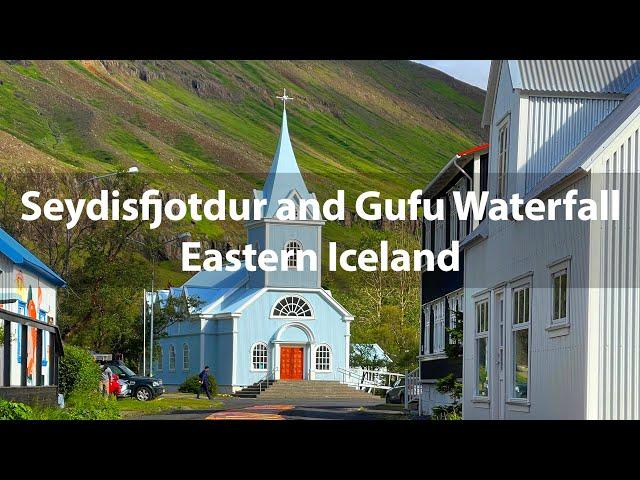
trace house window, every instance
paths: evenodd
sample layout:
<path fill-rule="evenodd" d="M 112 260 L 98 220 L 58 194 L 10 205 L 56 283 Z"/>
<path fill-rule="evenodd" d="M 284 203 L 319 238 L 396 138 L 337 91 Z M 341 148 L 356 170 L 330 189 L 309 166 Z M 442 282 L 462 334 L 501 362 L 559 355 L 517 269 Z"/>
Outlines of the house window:
<path fill-rule="evenodd" d="M 513 310 L 512 333 L 512 397 L 516 399 L 528 399 L 529 369 L 529 350 L 530 328 L 530 284 L 524 284 L 513 290 Z"/>
<path fill-rule="evenodd" d="M 482 300 L 475 303 L 475 335 L 476 357 L 476 382 L 475 395 L 483 397 L 488 397 L 488 343 L 489 319 L 489 305 L 488 300 Z"/>
<path fill-rule="evenodd" d="M 443 298 L 442 300 L 437 302 L 433 304 L 434 320 L 434 339 L 433 343 L 434 349 L 434 353 L 440 353 L 444 351 L 445 327 L 445 302 Z"/>
<path fill-rule="evenodd" d="M 329 347 L 326 345 L 321 345 L 317 347 L 315 357 L 315 366 L 317 371 L 331 371 L 331 353 Z"/>
<path fill-rule="evenodd" d="M 175 371 L 176 365 L 176 358 L 175 347 L 171 344 L 169 347 L 169 371 Z"/>
<path fill-rule="evenodd" d="M 156 370 L 161 371 L 163 370 L 163 351 L 162 347 L 158 347 L 158 353 L 156 363 Z"/>
<path fill-rule="evenodd" d="M 457 319 L 457 314 L 461 314 L 463 310 L 463 302 L 464 296 L 462 293 L 458 293 L 449 297 L 449 329 L 451 330 L 456 327 Z M 450 344 L 454 344 L 456 340 L 450 337 L 449 342 Z"/>
<path fill-rule="evenodd" d="M 569 310 L 568 298 L 569 260 L 555 263 L 550 267 L 551 283 L 551 302 L 552 306 L 551 313 L 551 325 L 559 325 L 568 324 Z"/>
<path fill-rule="evenodd" d="M 188 344 L 183 344 L 183 370 L 188 371 L 190 367 L 190 348 Z"/>
<path fill-rule="evenodd" d="M 464 205 L 467 193 L 467 184 L 466 179 L 461 179 L 458 183 L 458 190 L 460 194 L 461 203 Z M 467 235 L 467 220 L 458 219 L 459 227 L 459 232 L 458 239 L 461 240 Z M 457 211 L 456 213 L 456 219 L 457 217 Z"/>
<path fill-rule="evenodd" d="M 498 136 L 497 174 L 497 198 L 504 198 L 506 194 L 506 177 L 508 162 L 509 138 L 509 121 L 507 118 L 501 125 L 499 129 Z"/>
<path fill-rule="evenodd" d="M 258 343 L 253 346 L 251 354 L 252 358 L 252 369 L 260 371 L 267 371 L 267 364 L 268 359 L 267 346 L 265 343 Z"/>
<path fill-rule="evenodd" d="M 308 302 L 301 297 L 297 296 L 289 296 L 279 300 L 273 308 L 271 316 L 277 318 L 298 318 L 302 317 L 311 318 L 313 317 L 312 310 Z"/>
<path fill-rule="evenodd" d="M 424 305 L 423 308 L 425 326 L 424 331 L 423 346 L 423 350 L 425 354 L 431 353 L 430 348 L 430 339 L 431 317 L 431 307 L 428 305 Z"/>
<path fill-rule="evenodd" d="M 296 240 L 292 240 L 287 242 L 285 246 L 285 251 L 288 255 L 290 251 L 294 253 L 287 259 L 287 264 L 288 268 L 297 268 L 298 254 L 299 251 L 302 250 L 302 246 L 300 242 Z"/>
<path fill-rule="evenodd" d="M 424 224 L 423 248 L 424 249 L 432 250 L 431 238 L 432 222 L 427 220 L 423 220 Z"/>
<path fill-rule="evenodd" d="M 435 231 L 434 242 L 435 243 L 433 252 L 436 256 L 441 250 L 445 249 L 445 237 L 446 235 L 445 220 L 441 220 L 437 219 L 439 220 L 434 220 L 434 227 Z"/>

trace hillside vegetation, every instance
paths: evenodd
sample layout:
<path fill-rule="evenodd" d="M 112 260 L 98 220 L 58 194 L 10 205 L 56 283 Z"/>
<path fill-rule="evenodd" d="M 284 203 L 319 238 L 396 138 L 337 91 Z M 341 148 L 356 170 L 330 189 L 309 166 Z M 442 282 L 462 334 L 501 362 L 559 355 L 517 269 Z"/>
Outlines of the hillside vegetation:
<path fill-rule="evenodd" d="M 481 142 L 480 116 L 485 92 L 427 67 L 406 61 L 6 61 L 0 62 L 0 163 L 2 170 L 42 179 L 41 172 L 60 172 L 84 177 L 139 166 L 140 178 L 171 196 L 200 192 L 203 197 L 223 187 L 230 196 L 245 197 L 255 188 L 262 188 L 277 143 L 282 106 L 275 96 L 285 87 L 294 100 L 288 104 L 289 128 L 296 155 L 308 186 L 322 200 L 334 195 L 337 189 L 345 189 L 348 203 L 364 190 L 378 190 L 388 197 L 406 197 L 412 189 L 423 187 L 454 153 Z M 241 243 L 244 239 L 242 224 L 200 223 L 166 227 L 176 231 L 189 228 L 194 237 L 220 245 Z M 364 239 L 381 233 L 359 222 L 326 225 L 325 240 L 338 241 L 344 247 L 358 247 Z M 324 282 L 345 305 L 356 310 L 353 280 L 343 274 L 325 275 Z M 186 278 L 169 252 L 163 251 L 158 276 L 161 288 L 169 282 L 177 285 Z M 2 225 L 41 255 L 45 240 L 27 234 L 6 216 Z"/>

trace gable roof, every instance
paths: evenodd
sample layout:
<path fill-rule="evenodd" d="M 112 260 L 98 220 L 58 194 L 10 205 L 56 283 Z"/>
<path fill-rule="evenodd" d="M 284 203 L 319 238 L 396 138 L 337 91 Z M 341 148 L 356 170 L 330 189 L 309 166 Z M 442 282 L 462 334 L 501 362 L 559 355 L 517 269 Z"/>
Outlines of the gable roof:
<path fill-rule="evenodd" d="M 0 227 L 0 252 L 9 258 L 15 264 L 19 265 L 26 270 L 36 274 L 51 282 L 54 286 L 61 287 L 67 284 L 65 281 L 43 262 L 4 230 Z"/>
<path fill-rule="evenodd" d="M 490 125 L 500 73 L 503 62 L 507 62 L 512 83 L 512 88 L 525 91 L 555 94 L 560 93 L 606 95 L 621 95 L 628 94 L 640 84 L 640 61 L 636 60 L 494 60 L 491 64 L 486 97 L 482 120 L 482 126 Z"/>
<path fill-rule="evenodd" d="M 489 144 L 485 143 L 457 153 L 452 158 L 436 175 L 424 189 L 422 195 L 422 199 L 428 199 L 435 198 L 457 175 L 461 173 L 459 167 L 461 168 L 468 164 L 473 158 L 474 153 L 489 149 Z"/>

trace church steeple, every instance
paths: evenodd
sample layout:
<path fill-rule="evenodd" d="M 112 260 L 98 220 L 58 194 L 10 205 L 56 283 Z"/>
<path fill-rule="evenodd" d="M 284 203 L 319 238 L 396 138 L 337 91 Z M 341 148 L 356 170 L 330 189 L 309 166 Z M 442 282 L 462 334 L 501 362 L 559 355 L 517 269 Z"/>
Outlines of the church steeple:
<path fill-rule="evenodd" d="M 281 131 L 277 147 L 269 173 L 264 186 L 262 198 L 267 199 L 267 203 L 264 216 L 270 218 L 274 216 L 278 208 L 278 200 L 288 197 L 294 190 L 303 198 L 313 198 L 307 189 L 298 166 L 289 136 L 287 119 L 286 102 L 292 98 L 287 96 L 285 88 L 283 96 L 276 97 L 283 100 L 283 111 Z"/>

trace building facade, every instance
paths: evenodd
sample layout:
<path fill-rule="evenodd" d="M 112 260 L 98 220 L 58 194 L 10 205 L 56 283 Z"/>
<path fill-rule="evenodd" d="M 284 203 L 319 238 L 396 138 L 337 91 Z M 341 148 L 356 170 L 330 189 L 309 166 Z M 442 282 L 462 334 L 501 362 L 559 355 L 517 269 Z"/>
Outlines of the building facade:
<path fill-rule="evenodd" d="M 419 365 L 420 380 L 421 384 L 419 406 L 421 415 L 429 415 L 434 406 L 450 403 L 450 398 L 436 391 L 436 380 L 452 373 L 462 380 L 462 359 L 449 359 L 445 352 L 445 345 L 450 342 L 449 329 L 454 327 L 456 320 L 461 314 L 464 319 L 464 287 L 463 282 L 464 258 L 461 258 L 459 271 L 443 272 L 436 266 L 434 271 L 427 271 L 425 265 L 421 274 L 421 325 Z M 483 144 L 455 155 L 423 191 L 422 198 L 431 200 L 434 209 L 439 198 L 445 203 L 445 220 L 424 221 L 422 231 L 422 248 L 432 250 L 436 256 L 441 250 L 451 248 L 451 242 L 463 240 L 479 223 L 471 217 L 465 220 L 459 219 L 453 201 L 453 192 L 458 191 L 463 199 L 468 191 L 481 191 L 486 188 L 487 176 L 488 144 Z"/>
<path fill-rule="evenodd" d="M 289 136 L 285 108 L 278 146 L 263 190 L 254 190 L 254 198 L 266 200 L 261 220 L 246 222 L 248 243 L 258 250 L 291 251 L 313 250 L 318 256 L 318 268 L 313 272 L 309 258 L 289 258 L 287 271 L 249 271 L 244 267 L 237 271 L 199 272 L 182 286 L 167 293 L 198 298 L 202 303 L 189 321 L 178 322 L 170 326 L 166 336 L 159 341 L 160 347 L 156 371 L 166 384 L 179 384 L 208 364 L 222 391 L 232 392 L 265 379 L 314 380 L 339 380 L 349 367 L 350 323 L 353 318 L 321 285 L 322 221 L 308 220 L 283 221 L 275 217 L 279 199 L 290 198 L 298 205 L 300 200 L 316 198 L 308 190 L 298 167 Z M 304 262 L 300 271 L 296 262 Z"/>
<path fill-rule="evenodd" d="M 483 121 L 490 129 L 488 190 L 491 198 L 508 198 L 513 194 L 545 200 L 563 198 L 568 190 L 577 189 L 578 197 L 599 200 L 601 189 L 620 191 L 620 220 L 587 221 L 565 219 L 563 208 L 555 221 L 485 221 L 461 242 L 464 250 L 464 396 L 463 415 L 465 419 L 640 419 L 640 331 L 639 248 L 638 235 L 640 228 L 636 207 L 640 193 L 640 166 L 640 61 L 492 61 Z"/>
<path fill-rule="evenodd" d="M 65 285 L 64 281 L 46 265 L 12 237 L 0 228 L 0 324 L 3 342 L 0 346 L 0 398 L 33 403 L 55 404 L 57 400 L 57 378 L 58 358 L 63 352 L 59 332 L 57 328 L 57 289 Z"/>

